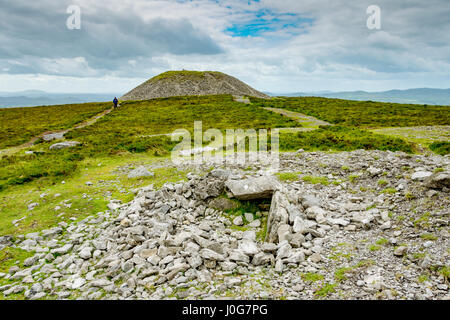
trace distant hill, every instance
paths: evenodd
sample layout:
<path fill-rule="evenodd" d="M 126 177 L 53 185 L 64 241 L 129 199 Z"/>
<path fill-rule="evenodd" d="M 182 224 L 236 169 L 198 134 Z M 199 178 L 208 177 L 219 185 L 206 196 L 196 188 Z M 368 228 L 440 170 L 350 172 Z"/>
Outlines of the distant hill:
<path fill-rule="evenodd" d="M 450 105 L 450 89 L 416 88 L 418 89 L 398 90 L 393 90 L 381 92 L 368 92 L 364 91 L 344 92 L 313 92 L 281 94 L 271 93 L 269 94 L 273 96 L 289 96 L 293 97 L 310 96 L 345 99 L 350 100 L 368 101 L 369 100 L 383 102 L 418 104 L 443 105 Z"/>
<path fill-rule="evenodd" d="M 0 92 L 0 108 L 21 107 L 27 107 L 47 105 L 74 104 L 92 102 L 103 102 L 112 101 L 115 95 L 120 97 L 120 94 L 111 93 L 111 94 L 73 93 L 48 93 L 44 91 L 28 90 L 29 91 L 15 92 Z"/>
<path fill-rule="evenodd" d="M 202 72 L 198 71 L 169 71 L 154 77 L 135 88 L 123 96 L 121 100 L 125 101 L 130 100 L 142 100 L 178 96 L 198 96 L 224 94 L 229 94 L 243 96 L 250 96 L 262 98 L 269 98 L 269 96 L 254 89 L 243 82 L 229 75 L 219 72 L 206 71 Z"/>

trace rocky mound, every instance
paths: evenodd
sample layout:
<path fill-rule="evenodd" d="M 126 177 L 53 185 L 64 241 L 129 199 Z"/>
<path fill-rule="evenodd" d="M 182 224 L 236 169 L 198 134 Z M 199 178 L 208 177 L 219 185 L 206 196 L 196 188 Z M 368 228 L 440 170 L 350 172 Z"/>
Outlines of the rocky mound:
<path fill-rule="evenodd" d="M 238 96 L 250 96 L 262 98 L 268 98 L 270 97 L 256 90 L 239 80 L 233 77 L 220 72 L 212 72 L 208 71 L 204 72 L 190 71 L 170 71 L 161 74 L 145 82 L 124 95 L 121 100 L 125 101 L 130 100 L 145 100 L 159 98 L 178 96 L 207 95 L 226 94 L 230 94 Z"/>
<path fill-rule="evenodd" d="M 117 299 L 156 299 L 179 298 L 212 299 L 229 296 L 242 299 L 269 298 L 309 299 L 316 298 L 341 299 L 448 299 L 449 193 L 448 158 L 377 151 L 356 151 L 336 154 L 318 153 L 285 154 L 281 160 L 281 170 L 294 178 L 279 180 L 269 175 L 256 163 L 250 172 L 246 165 L 208 171 L 210 164 L 191 168 L 186 181 L 175 184 L 166 183 L 159 191 L 149 187 L 137 190 L 135 199 L 126 205 L 111 200 L 108 210 L 71 224 L 61 222 L 59 227 L 19 237 L 14 243 L 10 237 L 0 237 L 0 248 L 9 246 L 37 253 L 0 276 L 11 281 L 0 289 L 4 296 L 23 292 L 28 299 L 50 298 Z M 253 215 L 246 213 L 236 218 L 224 212 L 232 207 L 230 200 L 220 196 L 225 192 L 232 198 L 252 201 L 269 197 L 270 206 Z M 323 177 L 320 183 L 311 182 L 308 176 Z M 267 233 L 261 233 L 266 225 Z"/>

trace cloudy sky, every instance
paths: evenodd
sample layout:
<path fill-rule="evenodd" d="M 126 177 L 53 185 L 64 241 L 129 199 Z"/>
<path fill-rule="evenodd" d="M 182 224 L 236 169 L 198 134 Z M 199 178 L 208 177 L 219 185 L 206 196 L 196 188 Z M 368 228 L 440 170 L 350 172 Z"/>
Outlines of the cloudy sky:
<path fill-rule="evenodd" d="M 0 91 L 14 91 L 35 89 L 53 92 L 125 92 L 147 79 L 166 70 L 208 70 L 221 71 L 237 77 L 260 90 L 280 93 L 322 91 L 351 91 L 356 90 L 377 91 L 423 87 L 450 88 L 450 0 L 364 0 L 352 1 L 330 0 L 190 0 L 5 0 L 0 0 Z M 381 9 L 381 29 L 369 29 L 367 7 L 375 5 Z M 81 11 L 80 29 L 69 29 L 66 23 L 71 14 L 66 12 L 70 5 L 77 5 Z"/>

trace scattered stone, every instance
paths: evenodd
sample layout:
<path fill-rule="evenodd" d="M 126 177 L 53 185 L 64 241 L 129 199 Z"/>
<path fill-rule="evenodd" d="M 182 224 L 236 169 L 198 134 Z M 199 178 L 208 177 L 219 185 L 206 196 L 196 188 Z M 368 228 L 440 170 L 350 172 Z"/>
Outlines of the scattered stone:
<path fill-rule="evenodd" d="M 92 249 L 93 248 L 87 247 L 83 249 L 82 249 L 79 254 L 79 256 L 83 259 L 88 259 L 92 257 Z"/>
<path fill-rule="evenodd" d="M 420 171 L 412 174 L 411 179 L 414 180 L 418 180 L 422 181 L 431 176 L 432 174 L 432 172 L 424 171 Z"/>
<path fill-rule="evenodd" d="M 154 173 L 149 171 L 143 166 L 139 166 L 139 167 L 133 170 L 128 174 L 128 178 L 132 178 L 149 177 L 153 177 L 154 175 Z"/>
<path fill-rule="evenodd" d="M 246 220 L 250 223 L 254 220 L 254 217 L 252 213 L 244 213 L 244 216 Z"/>
<path fill-rule="evenodd" d="M 258 248 L 256 244 L 253 240 L 245 239 L 244 239 L 239 242 L 239 248 L 244 254 L 252 256 L 252 255 L 256 255 L 260 250 Z"/>
<path fill-rule="evenodd" d="M 447 172 L 438 172 L 433 174 L 426 179 L 424 183 L 428 188 L 437 189 L 450 188 L 450 174 L 447 170 Z"/>
<path fill-rule="evenodd" d="M 408 248 L 404 246 L 401 246 L 397 248 L 394 251 L 394 255 L 397 256 L 404 256 L 406 253 L 408 249 Z"/>
<path fill-rule="evenodd" d="M 39 206 L 39 203 L 32 203 L 28 205 L 28 211 L 30 211 L 34 209 L 35 207 Z"/>
<path fill-rule="evenodd" d="M 49 149 L 52 150 L 58 150 L 67 148 L 71 148 L 76 146 L 82 143 L 78 142 L 79 141 L 65 141 L 63 142 L 62 142 L 51 145 Z"/>

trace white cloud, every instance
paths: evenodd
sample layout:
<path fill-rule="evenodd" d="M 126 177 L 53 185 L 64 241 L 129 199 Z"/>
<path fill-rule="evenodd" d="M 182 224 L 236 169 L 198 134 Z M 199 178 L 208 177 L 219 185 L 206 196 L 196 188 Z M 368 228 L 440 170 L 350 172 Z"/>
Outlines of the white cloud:
<path fill-rule="evenodd" d="M 3 81 L 13 73 L 19 73 L 16 77 L 33 77 L 22 75 L 28 69 L 35 74 L 46 74 L 55 82 L 55 75 L 72 76 L 61 78 L 63 83 L 72 82 L 71 88 L 84 89 L 81 81 L 73 80 L 80 76 L 92 84 L 91 90 L 100 92 L 108 78 L 116 80 L 111 86 L 116 89 L 119 78 L 133 78 L 138 82 L 169 69 L 219 70 L 238 77 L 260 90 L 282 92 L 326 90 L 380 90 L 423 86 L 434 87 L 450 87 L 450 19 L 450 3 L 446 0 L 431 0 L 426 2 L 413 0 L 407 2 L 387 0 L 367 1 L 305 0 L 217 1 L 199 0 L 187 1 L 101 0 L 93 2 L 86 0 L 74 0 L 82 9 L 82 26 L 99 34 L 84 35 L 98 41 L 92 43 L 92 48 L 75 56 L 69 55 L 71 46 L 63 41 L 56 51 L 59 55 L 45 56 L 45 51 L 39 56 L 32 57 L 25 46 L 32 46 L 33 42 L 14 42 L 0 34 L 0 42 L 14 47 L 8 49 L 10 53 L 27 51 L 20 61 L 23 65 L 11 65 L 11 56 L 0 61 L 0 81 L 5 82 L 6 88 L 13 88 L 15 82 Z M 225 30 L 238 23 L 257 21 L 262 16 L 276 23 L 278 28 L 249 37 L 233 37 Z M 367 7 L 375 3 L 381 7 L 382 27 L 380 31 L 371 31 L 366 28 Z M 272 18 L 285 13 L 296 14 L 298 19 L 312 19 L 312 24 L 299 28 L 291 25 L 279 30 L 280 22 Z M 155 25 L 155 21 L 174 21 L 172 34 L 158 32 L 167 24 Z M 44 3 L 39 10 L 51 7 L 56 12 L 64 12 L 64 8 L 55 9 L 54 2 L 40 0 Z M 177 34 L 188 28 L 192 28 L 188 42 L 183 42 L 185 37 L 177 38 Z M 22 28 L 18 34 L 19 38 L 27 29 Z M 153 26 L 142 33 L 143 26 Z M 48 89 L 43 81 L 42 89 Z M 195 32 L 202 33 L 197 38 Z M 100 44 L 98 51 L 93 49 Z M 213 48 L 222 48 L 221 52 Z M 87 42 L 80 42 L 83 47 Z"/>

